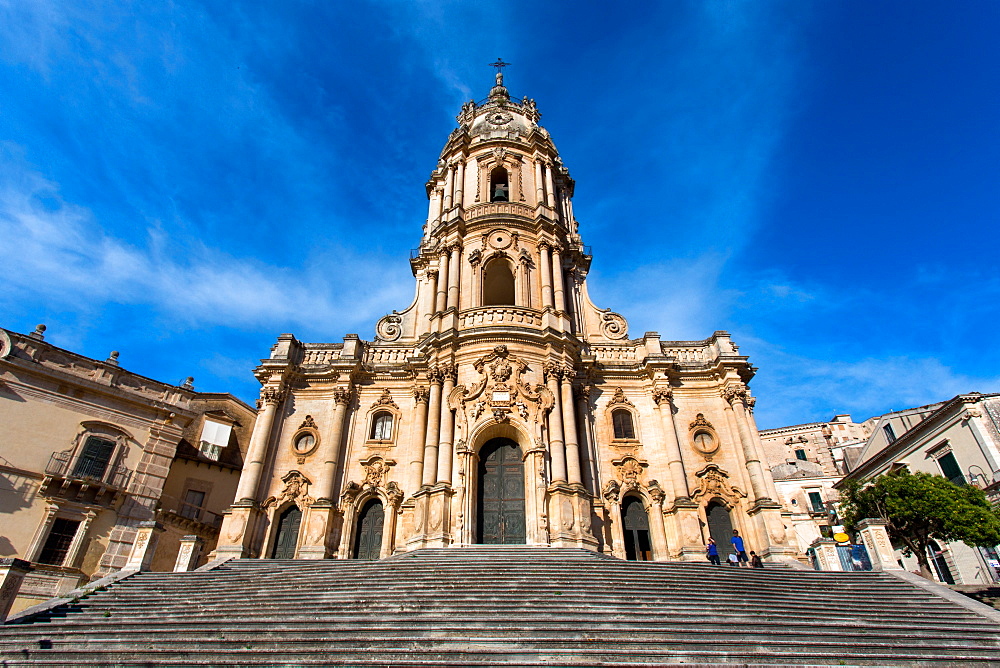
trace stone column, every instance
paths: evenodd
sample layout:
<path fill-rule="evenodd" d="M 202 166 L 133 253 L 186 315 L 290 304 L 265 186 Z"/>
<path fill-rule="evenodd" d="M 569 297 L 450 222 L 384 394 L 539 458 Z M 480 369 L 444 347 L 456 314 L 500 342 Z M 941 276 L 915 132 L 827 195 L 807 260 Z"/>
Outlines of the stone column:
<path fill-rule="evenodd" d="M 653 390 L 653 397 L 660 413 L 661 420 L 671 484 L 676 499 L 688 499 L 690 495 L 676 428 L 672 402 L 673 392 L 668 388 L 658 388 Z"/>
<path fill-rule="evenodd" d="M 582 480 L 576 422 L 573 398 L 572 381 L 575 372 L 572 366 L 567 365 L 563 372 L 563 377 L 561 381 L 561 405 L 565 443 L 567 479 L 570 484 L 582 484 Z"/>
<path fill-rule="evenodd" d="M 440 249 L 439 268 L 439 273 L 437 287 L 437 304 L 435 310 L 437 312 L 443 311 L 447 308 L 447 304 L 449 280 L 449 267 L 450 247 L 445 246 Z"/>
<path fill-rule="evenodd" d="M 248 455 L 240 479 L 236 495 L 236 501 L 255 502 L 257 495 L 258 487 L 264 464 L 267 458 L 273 424 L 278 405 L 282 402 L 285 396 L 285 391 L 280 387 L 262 387 L 258 404 L 259 414 L 253 430 L 248 448 Z"/>
<path fill-rule="evenodd" d="M 520 273 L 518 284 L 519 289 L 518 300 L 518 305 L 531 309 L 530 273 L 530 262 L 527 257 L 522 256 L 519 263 Z"/>
<path fill-rule="evenodd" d="M 546 162 L 545 167 L 546 204 L 551 208 L 555 209 L 555 191 L 553 182 L 552 169 L 550 164 Z"/>
<path fill-rule="evenodd" d="M 866 518 L 855 526 L 862 539 L 867 551 L 874 570 L 903 570 L 898 563 L 886 529 L 887 522 L 879 518 Z"/>
<path fill-rule="evenodd" d="M 482 277 L 481 260 L 478 255 L 473 255 L 469 261 L 471 269 L 471 277 L 472 293 L 467 300 L 469 307 L 474 308 L 482 305 Z"/>
<path fill-rule="evenodd" d="M 578 388 L 576 397 L 577 401 L 576 415 L 578 420 L 578 437 L 580 450 L 583 454 L 582 459 L 586 462 L 583 473 L 583 483 L 587 489 L 596 494 L 597 490 L 594 461 L 594 452 L 589 433 L 590 393 L 591 389 L 589 385 L 583 385 Z"/>
<path fill-rule="evenodd" d="M 768 492 L 760 461 L 753 440 L 746 414 L 746 410 L 744 402 L 747 396 L 746 389 L 741 387 L 727 387 L 724 392 L 724 397 L 731 406 L 734 413 L 745 462 L 755 500 L 758 504 L 762 500 L 769 500 Z"/>
<path fill-rule="evenodd" d="M 451 210 L 453 201 L 453 188 L 454 184 L 453 180 L 454 166 L 449 164 L 446 168 L 446 174 L 444 190 L 444 209 L 446 212 Z"/>
<path fill-rule="evenodd" d="M 550 251 L 551 247 L 547 242 L 543 241 L 538 245 L 540 261 L 540 271 L 542 294 L 542 306 L 551 308 L 553 304 L 552 282 L 551 278 L 552 276 L 550 260 Z"/>
<path fill-rule="evenodd" d="M 665 561 L 670 558 L 664 520 L 663 503 L 666 497 L 662 488 L 652 480 L 649 485 L 649 492 L 652 502 L 649 510 L 651 535 L 654 550 L 654 561 Z"/>
<path fill-rule="evenodd" d="M 180 547 L 173 570 L 175 572 L 184 572 L 191 571 L 195 569 L 200 558 L 204 542 L 202 538 L 196 535 L 185 535 L 180 542 Z"/>
<path fill-rule="evenodd" d="M 450 485 L 451 481 L 453 456 L 454 416 L 449 404 L 449 397 L 455 385 L 457 371 L 454 364 L 442 365 L 443 385 L 440 404 L 440 432 L 438 453 L 437 482 Z"/>
<path fill-rule="evenodd" d="M 565 445 L 563 439 L 563 422 L 561 408 L 562 399 L 559 385 L 562 372 L 560 365 L 549 361 L 545 366 L 545 374 L 548 387 L 554 398 L 553 405 L 549 415 L 549 443 L 552 483 L 566 482 L 567 478 Z"/>
<path fill-rule="evenodd" d="M 448 285 L 447 308 L 459 308 L 459 288 L 461 272 L 461 266 L 460 262 L 461 252 L 461 247 L 457 245 L 452 247 L 451 251 L 450 262 L 448 277 Z"/>
<path fill-rule="evenodd" d="M 0 624 L 6 620 L 19 591 L 24 578 L 27 574 L 33 570 L 29 562 L 18 558 L 0 558 Z"/>
<path fill-rule="evenodd" d="M 429 393 L 426 387 L 419 386 L 413 390 L 415 402 L 414 432 L 410 439 L 414 449 L 413 458 L 410 464 L 410 472 L 406 492 L 410 494 L 421 486 L 423 471 L 423 450 L 426 434 Z"/>
<path fill-rule="evenodd" d="M 132 550 L 123 570 L 131 570 L 148 571 L 154 556 L 160 534 L 164 531 L 164 527 L 159 523 L 154 521 L 144 521 L 139 523 Z"/>
<path fill-rule="evenodd" d="M 561 249 L 557 246 L 552 247 L 552 265 L 551 269 L 552 273 L 554 294 L 553 298 L 554 304 L 554 308 L 559 311 L 567 311 L 564 289 L 564 280 L 561 253 Z"/>
<path fill-rule="evenodd" d="M 437 220 L 440 214 L 440 201 L 438 198 L 438 192 L 436 188 L 434 188 L 429 195 L 429 199 L 428 218 L 427 222 L 428 228 L 428 232 L 430 231 L 433 225 Z"/>
<path fill-rule="evenodd" d="M 435 186 L 433 191 L 434 197 L 434 221 L 440 221 L 443 210 L 443 189 L 439 186 Z"/>
<path fill-rule="evenodd" d="M 747 417 L 750 430 L 758 456 L 758 459 L 764 463 L 763 470 L 769 498 L 776 501 L 780 498 L 773 477 L 770 473 L 767 463 L 763 445 L 760 439 L 760 433 L 753 414 L 756 398 L 748 395 L 746 399 L 747 413 Z"/>
<path fill-rule="evenodd" d="M 611 480 L 601 492 L 605 500 L 606 518 L 610 526 L 612 549 L 612 554 L 620 559 L 625 559 L 626 555 L 624 547 L 624 534 L 622 524 L 622 516 L 620 504 L 620 488 L 617 481 Z"/>
<path fill-rule="evenodd" d="M 436 310 L 437 285 L 438 271 L 429 269 L 426 273 L 427 279 L 427 284 L 422 295 L 423 298 L 421 303 L 420 314 L 421 319 L 418 323 L 418 334 L 431 331 L 430 317 Z"/>
<path fill-rule="evenodd" d="M 837 551 L 837 543 L 835 540 L 826 538 L 818 538 L 809 546 L 814 550 L 820 570 L 825 571 L 843 571 Z"/>
<path fill-rule="evenodd" d="M 430 385 L 427 425 L 424 446 L 423 470 L 422 485 L 427 486 L 433 485 L 437 479 L 438 445 L 441 412 L 441 389 L 442 377 L 440 372 L 435 366 L 428 374 Z"/>
<path fill-rule="evenodd" d="M 536 204 L 544 204 L 544 190 L 542 170 L 542 164 L 540 160 L 535 160 L 535 173 L 536 195 Z"/>
<path fill-rule="evenodd" d="M 464 160 L 457 163 L 457 173 L 455 187 L 454 206 L 462 206 L 464 197 L 465 164 Z"/>
<path fill-rule="evenodd" d="M 317 482 L 317 499 L 336 503 L 336 485 L 340 454 L 347 411 L 352 398 L 352 391 L 350 387 L 336 387 L 334 391 L 334 399 L 336 403 L 333 420 L 328 439 L 323 445 L 326 454 L 322 470 L 321 477 Z"/>

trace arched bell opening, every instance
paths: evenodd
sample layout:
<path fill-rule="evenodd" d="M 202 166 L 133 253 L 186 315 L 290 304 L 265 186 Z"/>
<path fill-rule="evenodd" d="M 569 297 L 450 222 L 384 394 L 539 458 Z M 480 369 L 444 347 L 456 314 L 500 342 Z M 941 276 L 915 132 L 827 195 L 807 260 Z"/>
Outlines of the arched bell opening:
<path fill-rule="evenodd" d="M 502 257 L 497 257 L 488 262 L 484 268 L 483 287 L 483 306 L 504 305 L 515 305 L 515 278 L 510 260 Z"/>
<path fill-rule="evenodd" d="M 276 523 L 275 536 L 271 553 L 271 559 L 291 559 L 295 558 L 302 518 L 302 511 L 293 503 L 280 513 Z"/>
<path fill-rule="evenodd" d="M 375 560 L 380 558 L 385 518 L 384 508 L 380 499 L 376 497 L 365 502 L 358 514 L 352 558 L 363 560 Z"/>
<path fill-rule="evenodd" d="M 490 178 L 490 186 L 491 202 L 504 202 L 509 201 L 509 175 L 505 168 L 498 166 L 491 171 Z"/>
<path fill-rule="evenodd" d="M 487 441 L 480 450 L 477 471 L 476 508 L 476 542 L 482 544 L 526 544 L 526 538 L 524 465 L 522 452 L 519 444 L 510 438 L 498 437 Z"/>
<path fill-rule="evenodd" d="M 653 558 L 648 516 L 641 498 L 630 494 L 623 500 L 621 509 L 626 559 L 636 561 L 651 561 Z"/>
<path fill-rule="evenodd" d="M 719 499 L 714 499 L 707 504 L 705 509 L 706 519 L 710 537 L 715 540 L 720 556 L 724 562 L 730 553 L 734 553 L 731 541 L 733 528 L 730 511 L 727 505 Z"/>

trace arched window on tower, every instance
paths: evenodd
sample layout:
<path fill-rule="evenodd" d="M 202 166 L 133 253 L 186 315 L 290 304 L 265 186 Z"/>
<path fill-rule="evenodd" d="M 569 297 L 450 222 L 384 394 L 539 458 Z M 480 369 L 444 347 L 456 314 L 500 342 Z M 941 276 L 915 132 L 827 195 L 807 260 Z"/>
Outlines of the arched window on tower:
<path fill-rule="evenodd" d="M 498 166 L 491 171 L 490 180 L 490 202 L 504 201 L 503 202 L 509 201 L 509 178 L 507 170 L 505 168 Z"/>
<path fill-rule="evenodd" d="M 628 440 L 635 439 L 635 434 L 631 412 L 625 409 L 617 409 L 612 412 L 613 427 L 615 439 L 626 439 Z"/>
<path fill-rule="evenodd" d="M 515 305 L 515 281 L 510 261 L 506 258 L 495 258 L 484 266 L 483 289 L 483 306 L 506 305 Z"/>

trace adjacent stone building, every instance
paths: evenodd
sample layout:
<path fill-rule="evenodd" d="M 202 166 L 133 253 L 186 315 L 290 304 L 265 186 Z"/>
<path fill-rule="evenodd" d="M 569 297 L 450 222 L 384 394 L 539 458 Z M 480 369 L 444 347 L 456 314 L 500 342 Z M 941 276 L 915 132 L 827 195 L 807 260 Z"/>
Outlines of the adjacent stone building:
<path fill-rule="evenodd" d="M 217 555 L 268 558 L 375 558 L 422 547 L 501 543 L 582 547 L 632 559 L 703 559 L 709 534 L 727 549 L 733 528 L 745 535 L 748 547 L 773 560 L 796 556 L 753 417 L 754 398 L 746 387 L 755 370 L 723 331 L 699 341 L 666 341 L 653 331 L 631 339 L 624 316 L 592 304 L 586 287 L 592 254 L 581 238 L 573 207 L 574 183 L 531 99 L 511 100 L 500 73 L 486 101 L 465 103 L 426 186 L 430 209 L 418 249 L 409 258 L 417 290 L 413 303 L 380 319 L 371 342 L 350 333 L 337 343 L 306 343 L 284 333 L 254 373 L 261 383 L 260 409 L 234 504 L 225 517 Z"/>
<path fill-rule="evenodd" d="M 124 568 L 132 555 L 140 523 L 152 523 L 143 557 L 152 570 L 173 570 L 184 535 L 192 551 L 203 545 L 201 554 L 191 552 L 188 567 L 206 559 L 218 536 L 222 513 L 233 502 L 245 451 L 256 415 L 254 410 L 231 395 L 195 392 L 189 382 L 176 386 L 154 381 L 121 368 L 116 351 L 105 360 L 95 360 L 52 345 L 44 340 L 44 325 L 29 335 L 0 330 L 0 556 L 29 560 L 34 568 L 21 589 L 14 611 L 66 592 L 87 581 Z"/>

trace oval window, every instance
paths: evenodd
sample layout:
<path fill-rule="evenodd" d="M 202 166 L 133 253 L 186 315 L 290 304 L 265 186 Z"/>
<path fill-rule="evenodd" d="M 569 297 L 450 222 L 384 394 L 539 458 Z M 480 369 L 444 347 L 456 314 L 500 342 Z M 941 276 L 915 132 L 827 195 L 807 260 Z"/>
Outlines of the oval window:
<path fill-rule="evenodd" d="M 295 440 L 294 449 L 299 453 L 303 454 L 312 450 L 316 444 L 316 440 L 314 435 L 310 433 L 304 433 Z"/>

